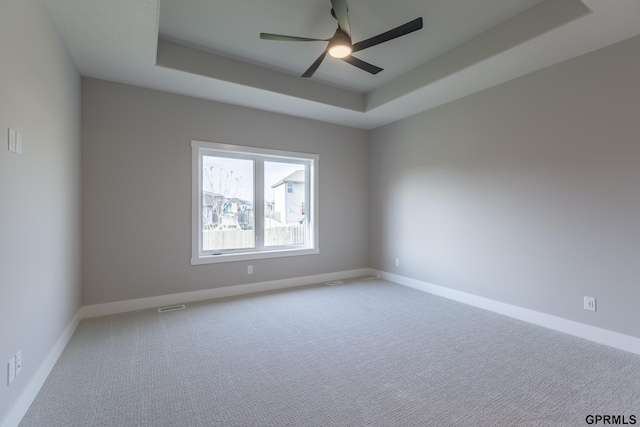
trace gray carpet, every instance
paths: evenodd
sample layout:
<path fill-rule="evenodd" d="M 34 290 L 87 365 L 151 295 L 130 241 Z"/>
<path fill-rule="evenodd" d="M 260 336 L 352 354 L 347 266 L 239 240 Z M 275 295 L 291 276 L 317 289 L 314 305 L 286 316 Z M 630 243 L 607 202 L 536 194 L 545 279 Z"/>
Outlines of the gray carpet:
<path fill-rule="evenodd" d="M 72 426 L 556 426 L 585 426 L 587 415 L 606 414 L 640 418 L 640 357 L 380 280 L 353 280 L 337 286 L 315 286 L 243 297 L 189 304 L 185 310 L 161 314 L 153 310 L 83 320 L 22 422 L 21 427 Z"/>

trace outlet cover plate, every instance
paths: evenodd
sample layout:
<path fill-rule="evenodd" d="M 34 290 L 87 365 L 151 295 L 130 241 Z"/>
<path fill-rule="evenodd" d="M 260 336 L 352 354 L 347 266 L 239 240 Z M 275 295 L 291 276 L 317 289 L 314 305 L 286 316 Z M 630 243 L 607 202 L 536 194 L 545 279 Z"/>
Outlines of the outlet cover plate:
<path fill-rule="evenodd" d="M 596 312 L 596 298 L 592 297 L 585 296 L 584 299 L 584 309 L 587 310 Z"/>
<path fill-rule="evenodd" d="M 22 370 L 22 352 L 21 350 L 17 352 L 15 356 L 15 372 L 16 376 L 20 374 Z"/>
<path fill-rule="evenodd" d="M 16 133 L 13 129 L 9 128 L 8 129 L 8 150 L 11 152 L 16 152 Z"/>
<path fill-rule="evenodd" d="M 7 385 L 11 385 L 11 384 L 15 379 L 16 374 L 15 369 L 15 357 L 12 357 L 7 364 Z"/>

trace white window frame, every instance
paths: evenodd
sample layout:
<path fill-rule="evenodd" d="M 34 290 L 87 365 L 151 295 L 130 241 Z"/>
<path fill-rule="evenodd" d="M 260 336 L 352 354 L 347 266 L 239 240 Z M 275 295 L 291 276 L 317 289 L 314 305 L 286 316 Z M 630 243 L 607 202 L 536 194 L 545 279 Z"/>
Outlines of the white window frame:
<path fill-rule="evenodd" d="M 192 140 L 192 248 L 191 265 L 196 265 L 304 255 L 319 254 L 318 195 L 318 185 L 319 156 L 314 154 L 294 152 Z M 202 159 L 203 155 L 213 155 L 234 158 L 250 158 L 255 160 L 254 183 L 254 210 L 256 243 L 255 248 L 220 251 L 202 251 L 202 240 Z M 264 210 L 264 161 L 288 161 L 296 162 L 301 161 L 309 166 L 306 169 L 306 180 L 309 184 L 305 202 L 305 211 L 307 230 L 307 245 L 271 246 L 264 246 L 264 230 L 263 226 Z"/>

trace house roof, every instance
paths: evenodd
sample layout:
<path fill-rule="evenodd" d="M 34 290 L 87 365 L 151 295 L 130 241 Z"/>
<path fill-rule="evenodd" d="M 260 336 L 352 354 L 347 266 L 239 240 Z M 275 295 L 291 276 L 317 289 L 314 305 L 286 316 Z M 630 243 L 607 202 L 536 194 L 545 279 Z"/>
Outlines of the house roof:
<path fill-rule="evenodd" d="M 293 182 L 304 183 L 305 181 L 305 175 L 304 170 L 299 170 L 295 172 L 284 178 L 273 185 L 272 184 L 271 188 L 275 188 L 285 183 L 286 182 Z"/>
<path fill-rule="evenodd" d="M 217 198 L 221 199 L 225 199 L 223 195 L 209 191 L 204 190 L 203 193 L 203 202 L 204 206 L 214 206 L 214 200 Z M 237 198 L 237 197 L 227 198 L 227 202 L 228 201 L 242 205 L 247 205 L 251 206 L 252 202 Z"/>

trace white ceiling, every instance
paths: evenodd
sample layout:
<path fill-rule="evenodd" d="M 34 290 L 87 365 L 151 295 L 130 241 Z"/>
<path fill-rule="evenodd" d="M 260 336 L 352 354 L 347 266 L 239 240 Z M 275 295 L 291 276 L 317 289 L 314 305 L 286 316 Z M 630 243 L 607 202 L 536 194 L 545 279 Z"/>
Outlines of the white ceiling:
<path fill-rule="evenodd" d="M 258 39 L 261 32 L 316 38 L 330 38 L 338 25 L 330 14 L 331 0 L 249 0 L 225 2 L 209 0 L 44 0 L 81 74 L 86 76 L 367 129 L 371 129 L 571 58 L 640 34 L 640 0 L 634 0 L 352 0 L 348 0 L 353 42 L 374 36 L 421 16 L 425 20 L 422 30 L 354 54 L 359 58 L 386 69 L 374 76 L 341 61 L 327 57 L 311 80 L 299 77 L 327 46 L 321 42 L 279 42 Z"/>
<path fill-rule="evenodd" d="M 322 42 L 278 42 L 259 40 L 259 33 L 264 32 L 324 39 L 330 38 L 337 27 L 337 22 L 331 15 L 331 1 L 325 0 L 303 2 L 296 0 L 279 0 L 248 2 L 239 8 L 240 2 L 219 2 L 195 0 L 161 0 L 159 28 L 161 38 L 196 47 L 221 55 L 248 61 L 299 77 L 323 51 L 328 43 Z M 341 61 L 328 59 L 314 76 L 315 80 L 362 93 L 368 92 L 382 85 L 538 3 L 543 0 L 405 0 L 401 1 L 363 0 L 349 0 L 348 4 L 352 39 L 354 43 L 374 36 L 422 16 L 426 26 L 421 31 L 362 51 L 354 56 L 386 69 L 378 75 L 371 75 Z"/>

